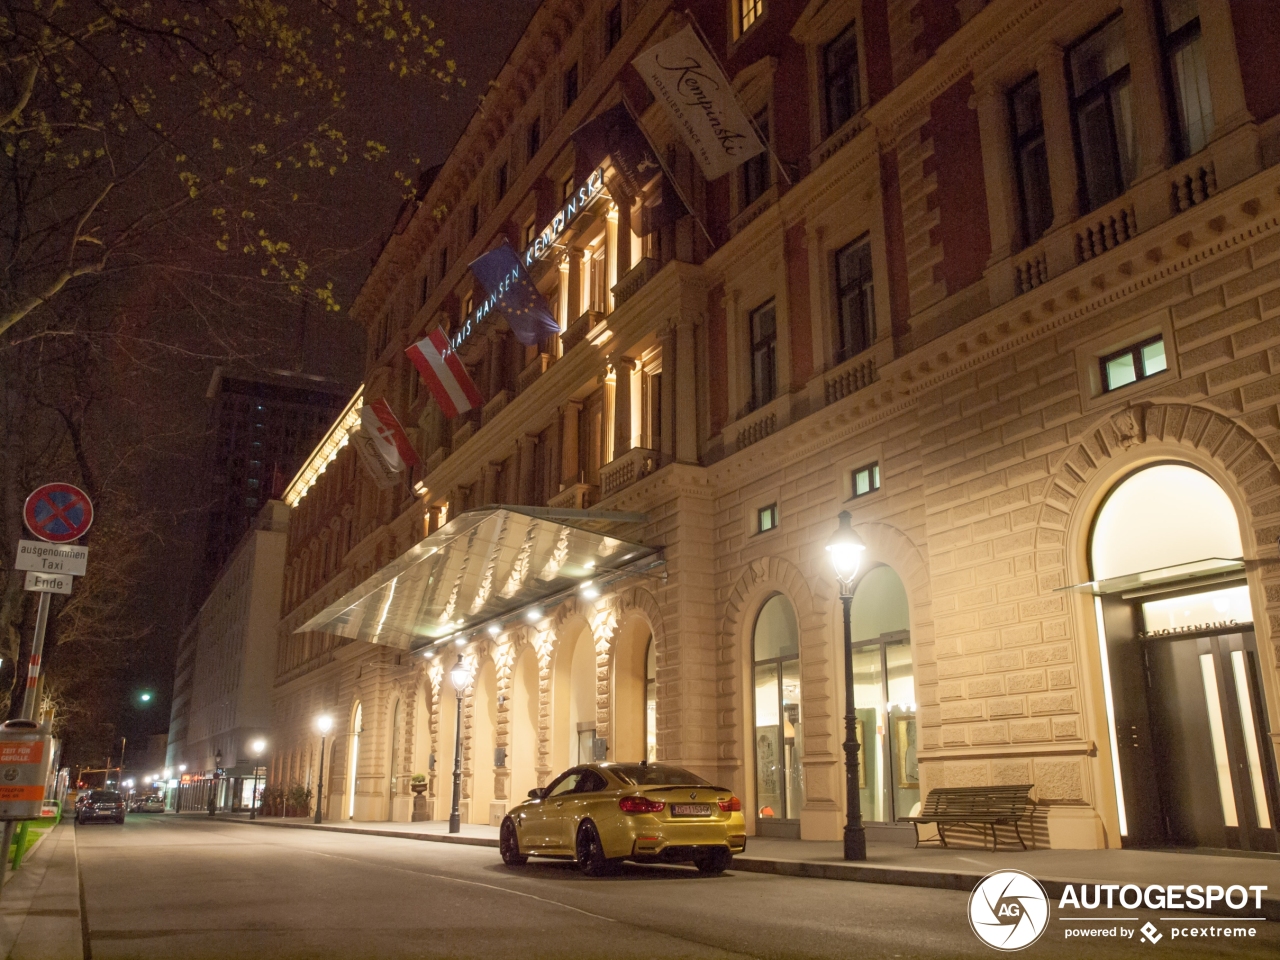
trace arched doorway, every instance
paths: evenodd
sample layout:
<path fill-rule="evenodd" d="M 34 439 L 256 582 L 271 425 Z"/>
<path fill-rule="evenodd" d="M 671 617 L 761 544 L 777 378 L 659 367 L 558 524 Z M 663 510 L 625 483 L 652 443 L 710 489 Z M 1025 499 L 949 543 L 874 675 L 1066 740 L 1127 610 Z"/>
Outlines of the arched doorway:
<path fill-rule="evenodd" d="M 596 662 L 593 638 L 589 627 L 584 625 L 572 642 L 566 645 L 563 641 L 555 656 L 553 690 L 554 720 L 552 746 L 552 773 L 557 774 L 575 764 L 591 761 L 593 757 L 596 725 Z"/>
<path fill-rule="evenodd" d="M 918 813 L 920 802 L 915 691 L 906 590 L 897 574 L 889 566 L 881 565 L 869 568 L 855 587 L 851 608 L 855 714 L 859 744 L 859 778 L 862 813 L 866 821 L 887 823 Z"/>
<path fill-rule="evenodd" d="M 643 759 L 657 759 L 646 748 L 653 730 L 648 712 L 650 708 L 648 698 L 653 691 L 651 682 L 646 680 L 646 662 L 652 659 L 652 635 L 647 621 L 636 616 L 621 626 L 613 655 L 612 681 L 613 685 L 611 736 L 608 753 L 610 759 L 622 762 L 636 762 Z"/>
<path fill-rule="evenodd" d="M 398 812 L 396 806 L 401 784 L 402 748 L 403 731 L 402 726 L 402 704 L 398 698 L 392 707 L 391 732 L 391 739 L 389 747 L 389 763 L 387 820 L 396 820 Z"/>
<path fill-rule="evenodd" d="M 523 802 L 530 790 L 538 786 L 537 777 L 539 680 L 539 664 L 537 654 L 532 645 L 526 645 L 518 658 L 513 671 L 512 684 L 512 697 L 509 716 L 509 748 L 507 762 L 511 771 L 511 804 Z"/>
<path fill-rule="evenodd" d="M 803 736 L 800 708 L 801 691 L 798 626 L 792 605 L 781 594 L 775 594 L 764 603 L 757 617 L 753 633 L 754 737 L 757 831 L 762 835 L 800 838 L 800 812 L 804 799 L 802 766 Z"/>
<path fill-rule="evenodd" d="M 345 819 L 354 819 L 358 783 L 357 778 L 359 755 L 360 735 L 362 731 L 362 705 L 358 701 L 352 716 L 351 733 L 349 740 Z"/>
<path fill-rule="evenodd" d="M 1277 782 L 1269 737 L 1249 587 L 1245 578 L 1240 523 L 1231 500 L 1212 477 L 1188 464 L 1167 462 L 1146 466 L 1128 474 L 1113 487 L 1096 514 L 1089 541 L 1090 581 L 1100 637 L 1100 652 L 1122 842 L 1131 846 L 1197 846 L 1276 851 Z"/>
<path fill-rule="evenodd" d="M 497 724 L 497 691 L 496 670 L 493 660 L 485 656 L 473 685 L 473 702 L 471 732 L 471 823 L 490 824 L 490 808 L 495 798 L 495 748 Z"/>

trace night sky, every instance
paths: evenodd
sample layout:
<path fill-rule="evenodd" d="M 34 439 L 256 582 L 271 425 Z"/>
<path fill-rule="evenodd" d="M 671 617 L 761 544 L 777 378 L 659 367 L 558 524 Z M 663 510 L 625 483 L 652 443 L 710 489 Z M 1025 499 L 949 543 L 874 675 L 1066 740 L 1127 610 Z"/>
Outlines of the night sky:
<path fill-rule="evenodd" d="M 485 0 L 479 3 L 439 3 L 427 7 L 445 41 L 444 55 L 455 59 L 467 84 L 442 99 L 437 86 L 390 81 L 383 64 L 363 63 L 348 83 L 349 107 L 343 121 L 353 143 L 375 138 L 389 147 L 392 158 L 376 176 L 366 164 L 340 171 L 313 200 L 319 229 L 331 234 L 333 251 L 341 253 L 336 284 L 339 301 L 349 307 L 393 224 L 403 196 L 389 174 L 409 157 L 420 157 L 423 169 L 445 160 L 536 8 L 539 0 Z M 165 533 L 152 549 L 148 573 L 136 596 L 136 618 L 151 628 L 124 672 L 118 735 L 128 737 L 128 762 L 143 764 L 147 735 L 168 732 L 175 652 L 187 609 L 197 610 L 204 597 L 190 597 L 189 581 L 204 547 L 202 515 L 208 505 L 192 499 L 191 491 L 198 489 L 210 403 L 204 398 L 216 361 L 195 356 L 188 364 L 165 375 L 144 379 L 116 412 L 119 417 L 132 417 L 140 405 L 160 414 L 170 428 L 171 439 L 148 458 L 138 494 L 154 507 Z M 263 366 L 289 367 L 332 377 L 356 387 L 363 371 L 363 333 L 344 313 L 323 315 L 310 309 L 304 326 L 296 316 L 281 318 L 281 347 L 257 361 Z M 140 702 L 142 692 L 153 693 L 149 703 Z"/>

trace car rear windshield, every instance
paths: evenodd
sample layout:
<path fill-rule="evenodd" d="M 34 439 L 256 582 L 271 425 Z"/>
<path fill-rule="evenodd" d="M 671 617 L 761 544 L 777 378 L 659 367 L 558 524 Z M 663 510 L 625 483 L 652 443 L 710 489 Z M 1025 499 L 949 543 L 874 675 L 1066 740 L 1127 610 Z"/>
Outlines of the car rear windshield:
<path fill-rule="evenodd" d="M 90 795 L 89 800 L 93 802 L 119 802 L 121 798 L 119 793 L 115 792 L 95 790 Z"/>
<path fill-rule="evenodd" d="M 609 766 L 609 771 L 627 783 L 639 786 L 660 785 L 680 786 L 691 785 L 710 785 L 707 781 L 688 771 L 678 767 L 660 764 L 628 764 Z"/>

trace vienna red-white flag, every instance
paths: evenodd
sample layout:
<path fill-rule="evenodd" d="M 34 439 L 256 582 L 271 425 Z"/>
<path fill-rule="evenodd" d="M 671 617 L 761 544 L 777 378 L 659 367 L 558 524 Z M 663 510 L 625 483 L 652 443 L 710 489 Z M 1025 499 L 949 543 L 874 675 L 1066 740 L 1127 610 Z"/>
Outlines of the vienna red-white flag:
<path fill-rule="evenodd" d="M 407 467 L 417 466 L 420 462 L 407 435 L 385 399 L 379 398 L 361 409 L 361 426 L 373 441 L 380 456 L 393 471 L 400 472 Z"/>
<path fill-rule="evenodd" d="M 461 360 L 451 347 L 445 334 L 440 328 L 436 328 L 427 337 L 411 346 L 405 351 L 447 416 L 451 418 L 483 405 L 483 397 L 467 372 Z"/>

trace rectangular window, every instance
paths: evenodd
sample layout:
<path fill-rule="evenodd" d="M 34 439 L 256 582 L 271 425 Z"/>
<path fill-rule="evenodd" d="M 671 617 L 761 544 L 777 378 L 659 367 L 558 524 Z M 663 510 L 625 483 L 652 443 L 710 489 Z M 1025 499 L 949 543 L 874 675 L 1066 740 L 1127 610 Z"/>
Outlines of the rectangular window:
<path fill-rule="evenodd" d="M 856 498 L 880 490 L 880 473 L 878 463 L 873 463 L 861 468 L 855 469 L 852 473 L 852 497 Z"/>
<path fill-rule="evenodd" d="M 558 202 L 562 207 L 565 204 L 573 192 L 574 184 L 572 173 L 564 179 L 560 185 L 560 194 Z"/>
<path fill-rule="evenodd" d="M 503 163 L 496 169 L 495 180 L 496 196 L 499 201 L 506 195 L 508 188 L 508 165 Z"/>
<path fill-rule="evenodd" d="M 738 31 L 739 35 L 744 33 L 759 19 L 764 15 L 764 0 L 738 0 L 739 6 Z"/>
<path fill-rule="evenodd" d="M 528 160 L 531 161 L 539 150 L 541 145 L 541 123 L 540 118 L 534 118 L 527 130 L 527 145 L 526 155 Z"/>
<path fill-rule="evenodd" d="M 430 293 L 430 276 L 425 273 L 421 279 L 419 302 L 419 308 L 425 305 Z"/>
<path fill-rule="evenodd" d="M 617 3 L 607 12 L 605 20 L 605 49 L 607 53 L 613 50 L 621 40 L 623 27 L 621 3 Z"/>
<path fill-rule="evenodd" d="M 776 395 L 776 357 L 777 341 L 775 303 L 771 300 L 749 314 L 749 329 L 751 353 L 751 409 L 759 409 L 773 400 Z"/>
<path fill-rule="evenodd" d="M 569 109 L 577 99 L 579 94 L 579 78 L 578 65 L 575 63 L 568 68 L 564 75 L 564 106 L 565 110 Z"/>
<path fill-rule="evenodd" d="M 872 344 L 875 335 L 873 285 L 870 240 L 864 236 L 841 249 L 835 254 L 835 270 L 837 309 L 837 329 L 836 362 L 839 363 L 867 349 Z"/>
<path fill-rule="evenodd" d="M 449 256 L 447 246 L 440 250 L 438 258 L 439 262 L 439 274 L 442 282 L 448 272 Z"/>
<path fill-rule="evenodd" d="M 521 251 L 527 250 L 532 244 L 536 236 L 536 232 L 535 221 L 531 219 L 523 227 L 521 238 Z"/>
<path fill-rule="evenodd" d="M 479 206 L 477 202 L 471 206 L 469 218 L 469 237 L 474 238 L 478 232 L 479 228 Z"/>
<path fill-rule="evenodd" d="M 779 525 L 778 516 L 778 507 L 777 503 L 773 503 L 757 510 L 757 533 L 763 533 L 775 529 Z"/>
<path fill-rule="evenodd" d="M 1013 143 L 1018 183 L 1024 246 L 1034 244 L 1047 230 L 1053 221 L 1053 213 L 1038 74 L 1034 75 L 1010 92 L 1010 112 L 1013 129 Z"/>
<path fill-rule="evenodd" d="M 1130 86 L 1130 70 L 1125 43 L 1123 16 L 1117 15 L 1080 41 L 1068 51 L 1067 58 L 1073 120 L 1075 126 L 1077 155 L 1081 173 L 1080 202 L 1084 211 L 1097 209 L 1122 194 L 1132 182 L 1136 150 Z"/>
<path fill-rule="evenodd" d="M 842 126 L 861 109 L 861 99 L 856 24 L 852 21 L 842 32 L 823 49 L 823 75 L 827 120 L 827 135 L 831 134 Z"/>
<path fill-rule="evenodd" d="M 1189 157 L 1205 147 L 1214 130 L 1214 114 L 1209 85 L 1206 56 L 1201 31 L 1197 0 L 1159 0 L 1159 10 L 1166 81 L 1170 89 L 1180 158 Z"/>
<path fill-rule="evenodd" d="M 770 155 L 767 150 L 752 157 L 743 163 L 740 171 L 742 200 L 741 206 L 744 210 L 767 191 L 770 185 Z M 767 144 L 769 135 L 767 109 L 754 116 L 755 123 L 763 139 Z"/>
<path fill-rule="evenodd" d="M 1108 392 L 1146 378 L 1167 369 L 1167 360 L 1162 337 L 1158 336 L 1100 358 L 1103 391 Z"/>

